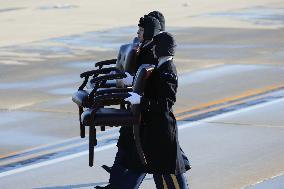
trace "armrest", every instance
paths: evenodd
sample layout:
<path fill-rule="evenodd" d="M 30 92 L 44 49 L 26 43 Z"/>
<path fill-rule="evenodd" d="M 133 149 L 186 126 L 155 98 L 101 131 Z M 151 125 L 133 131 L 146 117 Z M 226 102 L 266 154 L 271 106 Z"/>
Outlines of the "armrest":
<path fill-rule="evenodd" d="M 111 60 L 106 60 L 98 62 L 95 63 L 95 67 L 99 67 L 100 69 L 105 65 L 117 64 L 116 63 L 117 59 L 109 59 Z"/>
<path fill-rule="evenodd" d="M 82 83 L 78 89 L 79 90 L 83 90 L 87 83 L 88 83 L 89 77 L 90 76 L 86 76 L 84 79 L 83 83 Z"/>
<path fill-rule="evenodd" d="M 93 89 L 91 93 L 89 94 L 89 98 L 92 99 L 94 98 L 94 94 L 96 93 L 99 88 L 103 87 L 103 86 L 106 82 L 107 80 L 120 79 L 127 77 L 125 73 L 116 73 L 118 74 L 105 75 L 97 77 L 92 79 L 92 82 L 95 84 Z"/>
<path fill-rule="evenodd" d="M 122 73 L 120 70 L 115 67 L 111 67 L 109 68 L 105 68 L 94 70 L 84 72 L 80 74 L 80 76 L 81 78 L 90 76 L 94 75 L 96 76 L 100 74 L 107 74 L 111 72 L 112 71 L 114 71 L 118 73 Z"/>
<path fill-rule="evenodd" d="M 79 88 L 79 90 L 83 90 L 83 89 L 86 85 L 88 82 L 90 76 L 93 75 L 98 76 L 96 75 L 103 74 L 107 74 L 111 72 L 111 71 L 115 71 L 115 72 L 123 74 L 122 73 L 119 69 L 116 68 L 116 67 L 113 67 L 109 68 L 105 68 L 97 70 L 93 70 L 81 73 L 80 76 L 82 78 L 84 78 L 84 81 Z"/>
<path fill-rule="evenodd" d="M 94 98 L 94 102 L 93 106 L 94 108 L 97 107 L 109 105 L 114 105 L 125 104 L 129 104 L 130 106 L 130 103 L 124 100 L 126 98 L 130 96 L 130 94 L 128 93 L 116 93 L 114 94 L 109 94 L 99 95 Z"/>
<path fill-rule="evenodd" d="M 126 93 L 131 92 L 134 90 L 131 88 L 109 88 L 105 89 L 101 89 L 96 91 L 96 96 L 107 94 L 120 93 Z"/>
<path fill-rule="evenodd" d="M 128 76 L 124 73 L 120 72 L 121 73 L 117 73 L 108 75 L 104 75 L 93 78 L 91 81 L 94 83 L 105 81 L 107 80 L 120 79 L 127 77 Z"/>

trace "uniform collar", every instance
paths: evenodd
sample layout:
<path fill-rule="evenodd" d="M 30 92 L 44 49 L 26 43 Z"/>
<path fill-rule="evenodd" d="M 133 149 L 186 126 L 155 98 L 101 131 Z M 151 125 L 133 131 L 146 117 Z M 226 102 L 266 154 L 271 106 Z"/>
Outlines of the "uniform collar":
<path fill-rule="evenodd" d="M 157 67 L 158 68 L 163 64 L 168 61 L 173 59 L 173 56 L 163 56 L 165 57 L 160 57 L 159 60 Z"/>

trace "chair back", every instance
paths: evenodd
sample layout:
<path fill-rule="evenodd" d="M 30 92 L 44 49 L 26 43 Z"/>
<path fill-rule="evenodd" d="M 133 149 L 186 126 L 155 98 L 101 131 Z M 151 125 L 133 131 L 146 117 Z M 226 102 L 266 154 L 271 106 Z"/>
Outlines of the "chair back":
<path fill-rule="evenodd" d="M 143 95 L 144 89 L 146 85 L 148 79 L 153 71 L 155 67 L 154 65 L 148 64 L 142 64 L 139 68 L 137 72 L 136 73 L 133 85 L 133 92 L 134 92 L 140 95 Z M 134 104 L 136 105 L 131 105 L 131 110 L 135 116 L 139 116 L 140 118 L 140 112 L 141 114 L 140 108 L 140 104 Z"/>
<path fill-rule="evenodd" d="M 123 45 L 120 47 L 117 59 L 116 66 L 117 68 L 125 72 L 127 72 L 133 75 L 135 72 L 136 64 L 137 50 L 139 43 L 138 44 L 136 38 L 135 38 L 132 43 L 127 44 Z"/>

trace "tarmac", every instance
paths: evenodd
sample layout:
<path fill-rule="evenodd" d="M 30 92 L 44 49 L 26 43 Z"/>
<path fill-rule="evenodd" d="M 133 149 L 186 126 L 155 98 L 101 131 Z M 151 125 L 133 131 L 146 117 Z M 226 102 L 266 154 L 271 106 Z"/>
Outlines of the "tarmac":
<path fill-rule="evenodd" d="M 186 175 L 190 187 L 199 189 L 208 188 L 258 188 L 264 185 L 268 188 L 279 189 L 284 187 L 283 183 L 280 178 L 283 177 L 283 170 L 284 166 L 283 161 L 284 156 L 283 143 L 283 114 L 281 110 L 284 108 L 284 90 L 269 93 L 270 100 L 256 104 L 244 107 L 240 107 L 236 110 L 221 113 L 217 115 L 194 121 L 184 121 L 179 123 L 179 135 L 182 148 L 189 157 L 193 168 Z M 92 168 L 88 167 L 88 153 L 87 148 L 79 152 L 73 152 L 58 158 L 56 157 L 44 158 L 40 161 L 22 165 L 0 173 L 1 188 L 17 188 L 21 182 L 21 188 L 38 188 L 42 189 L 73 188 L 91 188 L 96 185 L 105 185 L 108 181 L 108 174 L 99 166 L 103 164 L 111 165 L 116 151 L 116 147 L 117 131 L 113 132 L 109 129 L 104 136 L 99 136 L 99 143 L 95 153 L 95 166 Z M 148 175 L 141 186 L 141 188 L 155 188 L 151 175 Z"/>
<path fill-rule="evenodd" d="M 241 1 L 237 3 L 228 0 L 208 1 L 175 2 L 163 0 L 161 11 L 167 16 L 167 31 L 174 34 L 178 45 L 174 60 L 178 71 L 179 84 L 177 98 L 174 110 L 180 128 L 179 134 L 182 147 L 191 160 L 193 169 L 186 174 L 191 189 L 206 189 L 210 188 L 223 189 L 239 188 L 260 189 L 283 189 L 284 177 L 283 126 L 284 54 L 283 27 L 284 23 L 283 2 L 276 0 L 269 1 L 265 0 Z M 23 2 L 17 0 L 12 2 L 1 2 L 0 19 L 3 28 L 0 37 L 0 188 L 34 188 L 43 189 L 92 188 L 96 185 L 105 185 L 108 181 L 108 175 L 100 166 L 104 164 L 111 165 L 116 151 L 115 145 L 118 135 L 118 127 L 98 134 L 99 144 L 96 148 L 94 168 L 88 168 L 88 138 L 83 139 L 79 138 L 78 109 L 71 100 L 72 93 L 76 91 L 82 81 L 79 76 L 82 71 L 94 69 L 94 62 L 116 57 L 120 45 L 130 42 L 136 35 L 137 28 L 136 23 L 140 16 L 160 5 L 161 1 L 149 2 L 133 6 L 133 1 L 127 1 L 128 5 L 134 8 L 130 11 L 133 16 L 126 16 L 125 7 L 118 6 L 117 1 L 112 1 L 115 11 L 104 10 L 105 2 L 62 0 L 62 5 L 55 1 L 49 3 L 32 0 Z M 154 188 L 153 178 L 149 174 L 140 188 Z M 120 22 L 116 21 L 110 13 L 120 15 Z M 103 13 L 107 13 L 104 18 L 97 16 Z"/>

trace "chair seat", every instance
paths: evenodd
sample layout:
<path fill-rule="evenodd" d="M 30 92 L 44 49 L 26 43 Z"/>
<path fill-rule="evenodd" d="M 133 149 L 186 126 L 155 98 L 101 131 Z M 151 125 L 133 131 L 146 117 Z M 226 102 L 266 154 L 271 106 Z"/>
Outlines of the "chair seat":
<path fill-rule="evenodd" d="M 94 119 L 94 123 L 92 123 L 96 126 L 129 126 L 140 123 L 139 122 L 139 118 L 138 116 L 134 116 L 132 112 L 129 110 L 122 109 L 108 108 L 100 108 L 95 114 Z M 91 122 L 91 113 L 93 109 L 86 109 L 81 116 L 82 121 L 83 125 L 88 126 L 92 125 Z"/>

